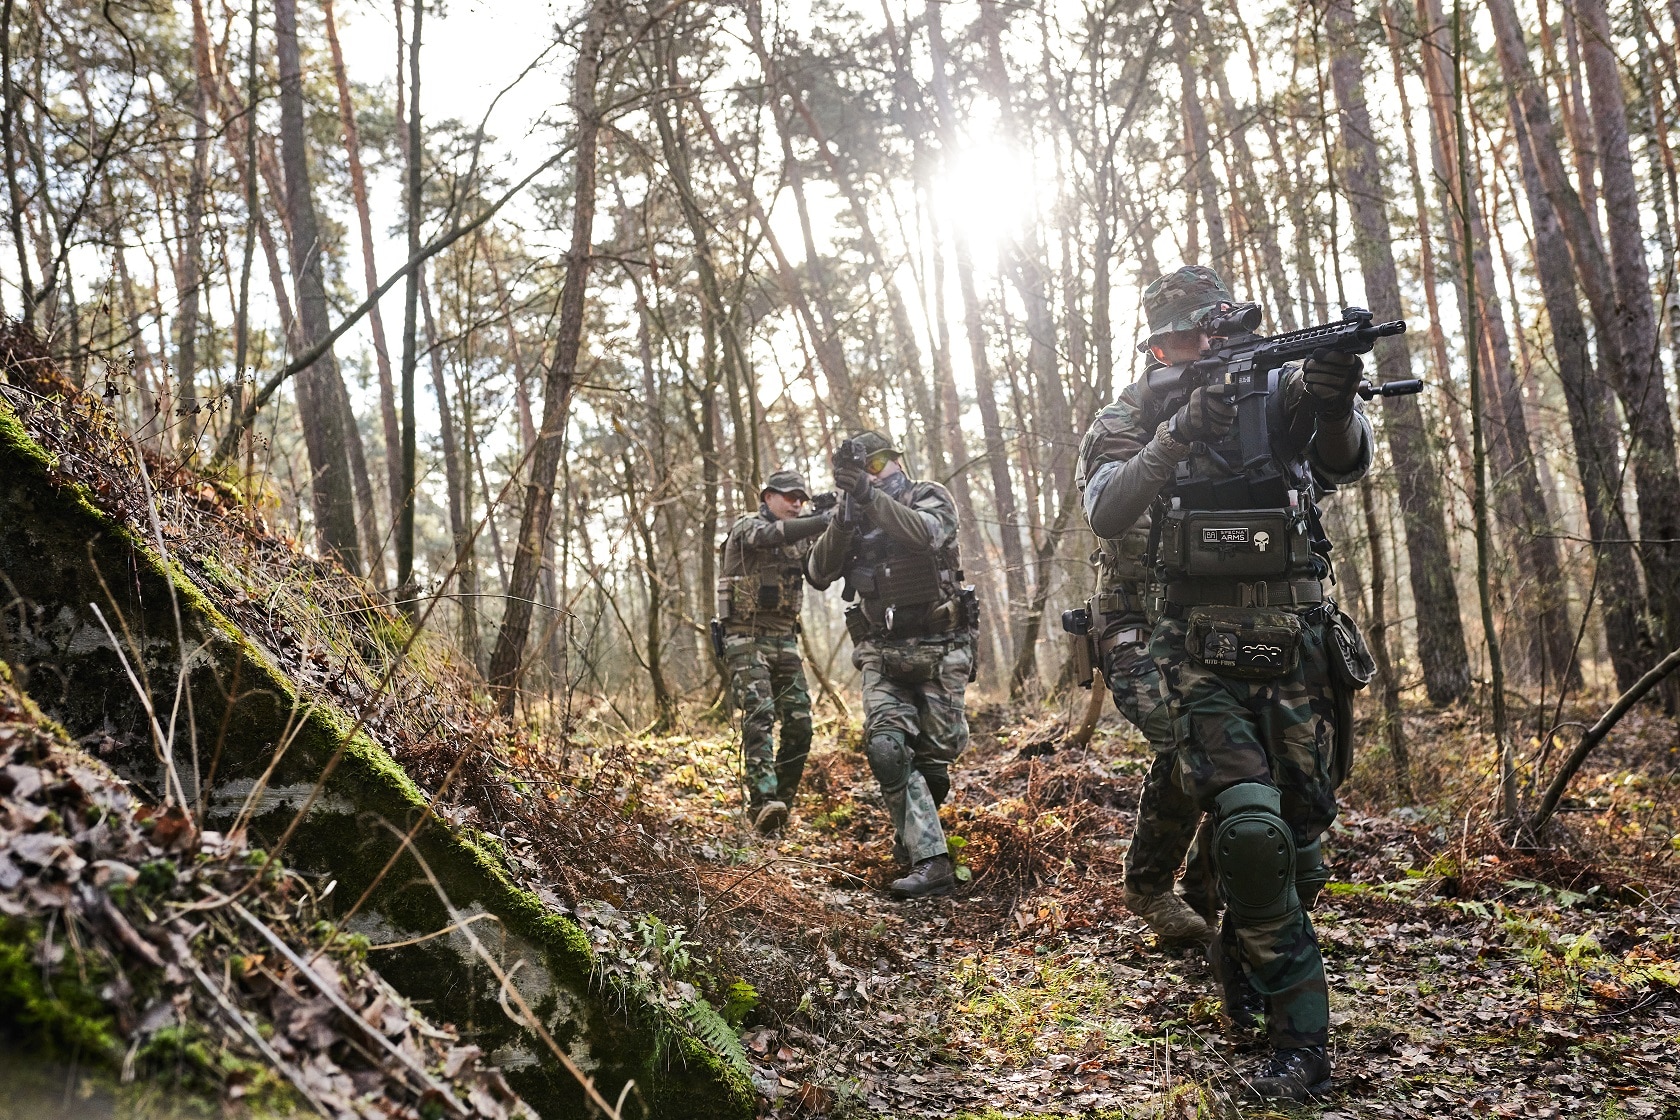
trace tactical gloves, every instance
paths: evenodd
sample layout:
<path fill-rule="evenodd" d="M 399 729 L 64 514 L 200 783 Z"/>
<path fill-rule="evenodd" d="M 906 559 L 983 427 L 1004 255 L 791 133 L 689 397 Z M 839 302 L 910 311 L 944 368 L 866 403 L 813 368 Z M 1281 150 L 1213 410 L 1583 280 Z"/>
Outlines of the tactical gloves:
<path fill-rule="evenodd" d="M 1225 397 L 1223 390 L 1203 386 L 1195 389 L 1184 406 L 1173 417 L 1170 430 L 1173 437 L 1186 443 L 1217 441 L 1226 435 L 1234 425 L 1237 417 L 1236 405 Z"/>
<path fill-rule="evenodd" d="M 849 494 L 855 503 L 866 504 L 873 499 L 874 483 L 868 472 L 856 467 L 843 466 L 834 468 L 835 489 Z"/>
<path fill-rule="evenodd" d="M 1303 365 L 1304 383 L 1307 394 L 1312 398 L 1318 417 L 1322 420 L 1343 420 L 1352 413 L 1362 377 L 1362 361 L 1357 355 L 1319 349 Z"/>

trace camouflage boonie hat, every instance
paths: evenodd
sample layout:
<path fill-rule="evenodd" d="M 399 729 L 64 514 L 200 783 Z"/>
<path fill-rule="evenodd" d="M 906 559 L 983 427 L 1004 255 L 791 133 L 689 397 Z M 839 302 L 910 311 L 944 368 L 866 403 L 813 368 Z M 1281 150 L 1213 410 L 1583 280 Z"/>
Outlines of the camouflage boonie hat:
<path fill-rule="evenodd" d="M 1221 304 L 1234 303 L 1233 298 L 1221 279 L 1212 269 L 1198 265 L 1187 265 L 1156 279 L 1144 289 L 1142 301 L 1149 328 L 1149 336 L 1139 344 L 1140 351 L 1148 349 L 1149 340 L 1160 334 L 1196 329 L 1206 317 L 1209 310 Z"/>
<path fill-rule="evenodd" d="M 860 445 L 866 460 L 884 452 L 899 458 L 903 453 L 889 438 L 875 430 L 866 430 L 853 436 L 852 439 Z"/>
<path fill-rule="evenodd" d="M 770 475 L 761 491 L 761 498 L 765 492 L 773 491 L 784 494 L 796 492 L 809 496 L 810 490 L 802 473 L 791 470 L 777 470 Z"/>

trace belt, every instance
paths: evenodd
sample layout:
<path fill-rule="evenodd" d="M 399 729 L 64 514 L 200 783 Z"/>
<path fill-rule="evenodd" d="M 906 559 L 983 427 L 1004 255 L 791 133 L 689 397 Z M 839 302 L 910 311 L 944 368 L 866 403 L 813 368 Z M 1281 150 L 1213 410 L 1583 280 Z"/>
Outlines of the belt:
<path fill-rule="evenodd" d="M 1241 581 L 1221 578 L 1201 578 L 1174 581 L 1165 585 L 1163 591 L 1168 609 L 1201 606 L 1264 607 L 1310 606 L 1322 604 L 1325 599 L 1322 581 L 1315 579 Z"/>

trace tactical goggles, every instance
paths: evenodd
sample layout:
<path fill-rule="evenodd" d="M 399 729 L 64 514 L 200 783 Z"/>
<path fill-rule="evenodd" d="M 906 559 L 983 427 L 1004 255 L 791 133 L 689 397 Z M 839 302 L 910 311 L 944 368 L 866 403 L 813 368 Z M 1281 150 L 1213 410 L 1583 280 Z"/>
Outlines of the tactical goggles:
<path fill-rule="evenodd" d="M 888 451 L 883 451 L 871 456 L 865 461 L 865 470 L 872 475 L 879 474 L 885 467 L 887 463 L 896 459 L 897 455 Z"/>

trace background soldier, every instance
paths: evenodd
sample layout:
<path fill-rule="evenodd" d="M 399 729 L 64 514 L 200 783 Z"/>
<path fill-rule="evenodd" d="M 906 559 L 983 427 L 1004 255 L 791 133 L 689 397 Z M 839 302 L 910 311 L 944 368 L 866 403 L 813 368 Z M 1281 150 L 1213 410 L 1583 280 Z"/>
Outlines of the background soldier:
<path fill-rule="evenodd" d="M 1202 810 L 1216 813 L 1215 866 L 1227 909 L 1224 923 L 1254 989 L 1266 999 L 1272 1055 L 1249 1083 L 1262 1098 L 1302 1100 L 1328 1086 L 1328 995 L 1323 963 L 1307 911 L 1326 879 L 1319 839 L 1334 817 L 1338 694 L 1331 677 L 1332 627 L 1344 619 L 1324 597 L 1328 547 L 1314 501 L 1320 494 L 1363 477 L 1371 461 L 1373 439 L 1357 399 L 1362 364 L 1356 355 L 1319 351 L 1310 361 L 1271 372 L 1265 390 L 1234 401 L 1219 380 L 1224 371 L 1199 362 L 1212 320 L 1232 309 L 1231 297 L 1212 270 L 1190 265 L 1156 281 L 1144 292 L 1153 353 L 1164 365 L 1122 392 L 1091 463 L 1084 503 L 1089 523 L 1100 537 L 1122 537 L 1153 504 L 1155 555 L 1164 582 L 1164 608 L 1150 645 L 1168 695 L 1181 782 Z M 1218 952 L 1228 1013 L 1237 1015 L 1228 961 Z"/>
<path fill-rule="evenodd" d="M 975 616 L 972 592 L 962 587 L 957 548 L 958 517 L 950 492 L 937 483 L 913 481 L 900 467 L 900 452 L 884 435 L 868 430 L 846 442 L 834 456 L 836 489 L 846 494 L 844 507 L 817 542 L 808 564 L 813 584 L 821 588 L 844 576 L 846 599 L 857 601 L 845 614 L 854 645 L 853 662 L 863 675 L 865 750 L 887 805 L 895 830 L 895 854 L 910 863 L 910 873 L 892 882 L 892 893 L 904 898 L 946 893 L 955 884 L 954 870 L 938 810 L 950 788 L 948 768 L 966 746 L 969 737 L 962 697 L 973 670 Z"/>
<path fill-rule="evenodd" d="M 749 798 L 748 815 L 757 831 L 768 833 L 785 823 L 801 777 L 812 738 L 810 699 L 798 646 L 805 566 L 814 538 L 829 524 L 826 514 L 801 516 L 810 492 L 801 473 L 783 469 L 771 474 L 761 494 L 761 509 L 738 519 L 725 540 L 719 589 L 722 658 L 729 671 L 734 700 L 742 712 L 742 748 Z M 780 751 L 773 751 L 774 722 L 781 720 Z"/>

